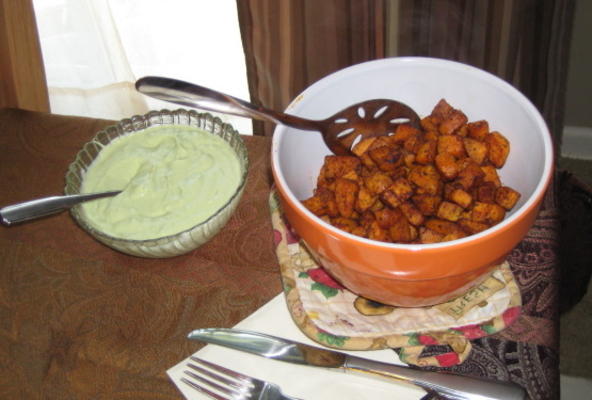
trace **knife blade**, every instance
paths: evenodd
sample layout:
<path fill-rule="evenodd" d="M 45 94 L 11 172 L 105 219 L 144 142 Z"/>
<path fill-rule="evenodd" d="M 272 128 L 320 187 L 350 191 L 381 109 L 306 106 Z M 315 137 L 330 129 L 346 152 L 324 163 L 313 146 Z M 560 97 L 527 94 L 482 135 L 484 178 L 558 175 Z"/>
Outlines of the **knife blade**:
<path fill-rule="evenodd" d="M 272 359 L 296 364 L 333 369 L 337 371 L 348 372 L 385 379 L 394 379 L 418 386 L 429 392 L 435 392 L 449 399 L 464 400 L 524 400 L 526 393 L 522 387 L 512 382 L 504 382 L 464 376 L 443 372 L 432 372 L 406 366 L 395 365 L 367 359 L 282 338 L 256 332 L 236 329 L 218 328 L 206 328 L 192 331 L 187 335 L 189 339 L 222 346 Z"/>

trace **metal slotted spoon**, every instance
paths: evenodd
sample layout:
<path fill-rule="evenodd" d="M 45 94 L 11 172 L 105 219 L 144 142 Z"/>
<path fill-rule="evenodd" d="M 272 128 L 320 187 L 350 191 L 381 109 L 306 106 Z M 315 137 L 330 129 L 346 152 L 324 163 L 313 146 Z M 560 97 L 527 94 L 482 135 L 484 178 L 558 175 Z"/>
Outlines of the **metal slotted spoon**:
<path fill-rule="evenodd" d="M 148 76 L 140 79 L 136 82 L 136 89 L 143 94 L 159 99 L 183 105 L 220 113 L 229 114 L 271 122 L 303 130 L 319 131 L 322 135 L 324 141 L 332 152 L 337 155 L 349 155 L 353 146 L 363 138 L 388 135 L 393 133 L 398 125 L 407 123 L 418 128 L 420 117 L 408 106 L 395 100 L 381 99 L 368 100 L 348 107 L 323 120 L 312 120 L 255 106 L 243 100 L 194 84 L 170 78 Z"/>

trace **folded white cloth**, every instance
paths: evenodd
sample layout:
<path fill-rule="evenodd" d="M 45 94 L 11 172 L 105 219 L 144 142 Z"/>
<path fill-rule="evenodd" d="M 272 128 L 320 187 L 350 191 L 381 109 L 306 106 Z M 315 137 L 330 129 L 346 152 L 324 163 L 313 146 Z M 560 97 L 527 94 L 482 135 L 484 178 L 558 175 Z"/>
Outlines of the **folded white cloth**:
<path fill-rule="evenodd" d="M 273 382 L 280 385 L 285 394 L 308 400 L 338 398 L 342 400 L 370 400 L 393 399 L 404 400 L 419 399 L 425 395 L 425 391 L 414 386 L 394 381 L 388 381 L 343 373 L 338 370 L 331 370 L 297 365 L 269 359 L 214 345 L 207 345 L 195 353 L 196 356 L 248 375 Z M 280 294 L 237 325 L 236 328 L 257 331 L 294 340 L 312 345 L 319 346 L 304 335 L 291 319 L 283 294 Z M 207 399 L 207 397 L 190 388 L 180 381 L 189 358 L 168 369 L 167 374 L 187 399 Z M 403 366 L 394 350 L 377 350 L 379 351 L 347 352 L 353 355 Z"/>

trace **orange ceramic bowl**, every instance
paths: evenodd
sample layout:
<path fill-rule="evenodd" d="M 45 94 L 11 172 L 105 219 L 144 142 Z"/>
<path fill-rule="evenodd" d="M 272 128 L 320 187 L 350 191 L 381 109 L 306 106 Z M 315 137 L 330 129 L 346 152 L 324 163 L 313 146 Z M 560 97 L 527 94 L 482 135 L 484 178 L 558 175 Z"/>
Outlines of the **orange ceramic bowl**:
<path fill-rule="evenodd" d="M 450 300 L 484 279 L 512 250 L 525 236 L 535 220 L 553 171 L 553 151 L 550 133 L 541 115 L 528 99 L 506 82 L 482 70 L 456 62 L 427 58 L 405 57 L 378 60 L 355 65 L 325 77 L 308 88 L 291 103 L 286 112 L 314 119 L 323 119 L 352 104 L 374 98 L 391 98 L 407 103 L 421 116 L 428 115 L 436 103 L 443 98 L 466 114 L 470 121 L 487 120 L 491 130 L 502 132 L 511 142 L 511 151 L 505 165 L 499 172 L 502 182 L 522 193 L 520 201 L 501 223 L 480 233 L 461 239 L 437 244 L 394 244 L 375 241 L 352 235 L 336 228 L 318 218 L 301 204 L 301 200 L 311 196 L 325 155 L 331 154 L 318 133 L 302 131 L 279 125 L 274 132 L 272 151 L 273 175 L 285 216 L 319 263 L 334 277 L 355 294 L 390 305 L 412 307 L 432 305 Z"/>

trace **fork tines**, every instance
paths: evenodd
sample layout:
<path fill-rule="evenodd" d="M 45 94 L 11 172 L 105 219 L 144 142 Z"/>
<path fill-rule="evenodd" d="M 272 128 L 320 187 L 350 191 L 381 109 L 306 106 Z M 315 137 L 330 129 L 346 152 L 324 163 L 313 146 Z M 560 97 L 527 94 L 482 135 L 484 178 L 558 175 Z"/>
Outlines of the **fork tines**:
<path fill-rule="evenodd" d="M 186 365 L 192 370 L 185 370 L 184 373 L 188 376 L 192 378 L 192 380 L 182 377 L 181 381 L 195 389 L 215 399 L 224 400 L 244 398 L 255 387 L 251 378 L 223 367 L 193 356 L 191 356 L 192 363 Z M 212 389 L 217 391 L 216 393 Z"/>

